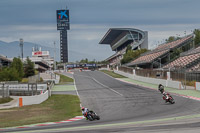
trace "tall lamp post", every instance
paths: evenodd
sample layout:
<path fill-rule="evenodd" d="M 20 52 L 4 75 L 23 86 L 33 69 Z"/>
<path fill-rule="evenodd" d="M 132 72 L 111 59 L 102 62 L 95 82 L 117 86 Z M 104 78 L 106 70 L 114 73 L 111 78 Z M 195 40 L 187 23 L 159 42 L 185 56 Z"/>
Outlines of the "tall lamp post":
<path fill-rule="evenodd" d="M 54 43 L 54 72 L 56 69 L 56 53 L 55 40 Z"/>
<path fill-rule="evenodd" d="M 21 49 L 21 57 L 23 62 L 23 45 L 24 43 L 22 38 L 20 38 L 19 42 L 20 40 L 19 45 Z"/>

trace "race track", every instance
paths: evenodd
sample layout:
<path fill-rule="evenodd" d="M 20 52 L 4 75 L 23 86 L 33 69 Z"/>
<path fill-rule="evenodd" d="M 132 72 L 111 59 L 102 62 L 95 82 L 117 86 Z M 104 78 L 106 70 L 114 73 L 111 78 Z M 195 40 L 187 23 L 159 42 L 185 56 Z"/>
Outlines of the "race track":
<path fill-rule="evenodd" d="M 172 131 L 181 132 L 190 130 L 192 132 L 192 130 L 196 131 L 200 125 L 199 121 L 200 107 L 200 102 L 177 96 L 173 96 L 176 102 L 176 103 L 172 105 L 164 102 L 162 99 L 162 96 L 158 91 L 122 82 L 115 79 L 101 72 L 97 71 L 86 71 L 80 72 L 76 71 L 74 75 L 77 91 L 80 97 L 82 106 L 86 107 L 96 112 L 101 117 L 101 121 L 89 121 L 83 120 L 70 123 L 59 124 L 48 126 L 31 128 L 27 129 L 14 129 L 8 131 L 23 132 L 73 132 L 82 132 L 86 133 L 91 132 L 91 133 L 108 132 L 122 132 L 126 133 L 133 132 L 148 132 L 150 131 L 167 133 L 172 130 Z M 198 118 L 194 119 L 193 115 L 197 115 Z M 168 120 L 169 122 L 164 121 Z"/>

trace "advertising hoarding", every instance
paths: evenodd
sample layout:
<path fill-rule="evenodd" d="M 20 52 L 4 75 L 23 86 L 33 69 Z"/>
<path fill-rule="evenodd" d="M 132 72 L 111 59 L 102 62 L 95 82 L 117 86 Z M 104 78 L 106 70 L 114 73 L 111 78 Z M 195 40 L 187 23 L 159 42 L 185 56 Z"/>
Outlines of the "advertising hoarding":
<path fill-rule="evenodd" d="M 56 14 L 57 12 L 57 30 L 69 30 L 70 29 L 69 16 L 69 10 L 57 10 Z"/>

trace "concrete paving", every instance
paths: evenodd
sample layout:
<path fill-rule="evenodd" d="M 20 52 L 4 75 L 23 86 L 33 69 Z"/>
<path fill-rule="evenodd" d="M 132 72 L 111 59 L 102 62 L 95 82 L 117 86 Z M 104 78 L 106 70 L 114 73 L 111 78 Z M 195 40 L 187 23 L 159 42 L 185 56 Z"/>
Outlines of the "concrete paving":
<path fill-rule="evenodd" d="M 15 107 L 18 107 L 18 98 L 13 98 L 13 100 L 7 103 L 1 104 L 0 105 L 0 109 L 7 109 Z"/>

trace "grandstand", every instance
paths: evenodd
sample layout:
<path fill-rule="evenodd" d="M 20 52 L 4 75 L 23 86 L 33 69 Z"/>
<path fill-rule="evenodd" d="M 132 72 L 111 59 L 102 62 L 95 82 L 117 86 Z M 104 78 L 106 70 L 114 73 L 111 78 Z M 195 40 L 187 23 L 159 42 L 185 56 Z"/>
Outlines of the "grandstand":
<path fill-rule="evenodd" d="M 162 68 L 167 69 L 169 69 L 170 67 L 171 70 L 176 69 L 183 68 L 187 71 L 191 72 L 192 71 L 200 71 L 200 46 L 195 49 L 193 49 L 182 54 L 181 55 L 179 58 L 166 65 Z"/>
<path fill-rule="evenodd" d="M 131 62 L 125 65 L 131 67 L 149 68 L 158 68 L 163 66 L 163 64 L 169 63 L 171 59 L 170 58 L 171 52 L 172 54 L 175 50 L 184 46 L 191 43 L 193 40 L 193 34 L 192 34 L 185 37 L 179 39 L 172 42 L 166 43 L 160 45 L 155 49 L 151 51 L 147 52 L 143 54 L 139 57 Z"/>
<path fill-rule="evenodd" d="M 130 45 L 131 45 L 133 50 L 144 48 L 148 49 L 148 33 L 149 32 L 136 29 L 130 28 L 112 28 L 107 31 L 107 32 L 99 43 L 100 44 L 107 44 L 111 46 L 112 51 L 113 51 L 117 52 L 111 56 L 104 61 L 108 61 L 111 66 L 120 64 L 121 59 L 122 59 L 124 54 L 125 54 L 127 46 Z"/>

